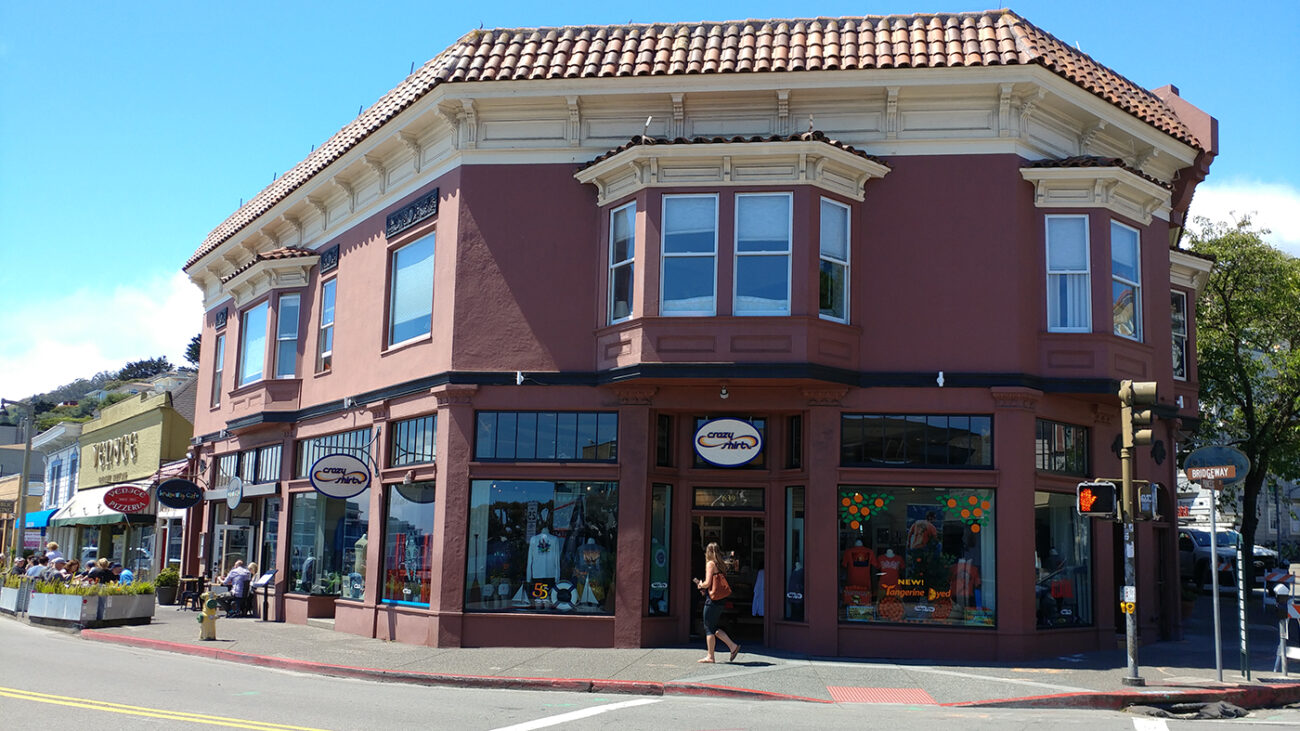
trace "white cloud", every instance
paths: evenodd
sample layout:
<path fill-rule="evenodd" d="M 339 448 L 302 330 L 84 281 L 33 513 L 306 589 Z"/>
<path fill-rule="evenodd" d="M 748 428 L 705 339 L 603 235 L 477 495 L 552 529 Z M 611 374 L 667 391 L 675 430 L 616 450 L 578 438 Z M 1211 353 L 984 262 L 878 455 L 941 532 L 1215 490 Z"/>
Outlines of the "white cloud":
<path fill-rule="evenodd" d="M 1192 216 L 1204 216 L 1216 221 L 1231 221 L 1243 214 L 1249 214 L 1256 227 L 1268 229 L 1272 232 L 1264 238 L 1267 242 L 1295 256 L 1300 256 L 1300 214 L 1300 190 L 1287 184 L 1239 180 L 1231 180 L 1221 183 L 1204 183 L 1196 189 L 1191 208 Z"/>
<path fill-rule="evenodd" d="M 7 313 L 0 334 L 0 395 L 13 399 L 24 398 L 103 371 L 115 371 L 132 361 L 165 356 L 175 365 L 188 365 L 183 356 L 190 339 L 201 330 L 203 312 L 201 294 L 183 273 L 178 272 L 131 284 L 119 284 L 102 290 L 80 289 L 72 293 L 37 302 Z"/>

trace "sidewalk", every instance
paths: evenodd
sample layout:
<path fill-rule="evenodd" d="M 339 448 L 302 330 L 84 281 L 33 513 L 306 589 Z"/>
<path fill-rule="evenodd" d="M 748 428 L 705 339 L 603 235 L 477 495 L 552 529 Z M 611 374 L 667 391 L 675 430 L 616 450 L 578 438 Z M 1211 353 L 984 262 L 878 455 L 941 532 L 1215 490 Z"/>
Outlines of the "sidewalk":
<path fill-rule="evenodd" d="M 1300 667 L 1294 667 L 1290 679 L 1272 671 L 1277 639 L 1276 624 L 1261 610 L 1258 594 L 1250 606 L 1252 681 L 1240 676 L 1235 599 L 1223 595 L 1224 684 L 1215 683 L 1210 596 L 1200 596 L 1182 641 L 1157 643 L 1140 648 L 1138 665 L 1146 687 L 1126 687 L 1121 680 L 1127 673 L 1126 656 L 1122 648 L 1015 664 L 968 665 L 919 661 L 880 661 L 809 657 L 745 646 L 734 664 L 725 663 L 725 647 L 716 665 L 697 664 L 703 647 L 632 649 L 517 648 L 430 648 L 362 638 L 318 627 L 261 622 L 253 619 L 218 619 L 217 642 L 199 642 L 196 613 L 159 606 L 152 624 L 81 631 L 84 639 L 132 645 L 295 671 L 417 684 L 655 695 L 683 695 L 820 702 L 1019 707 L 1061 707 L 1117 709 L 1130 705 L 1223 700 L 1248 708 L 1276 707 L 1300 701 Z"/>

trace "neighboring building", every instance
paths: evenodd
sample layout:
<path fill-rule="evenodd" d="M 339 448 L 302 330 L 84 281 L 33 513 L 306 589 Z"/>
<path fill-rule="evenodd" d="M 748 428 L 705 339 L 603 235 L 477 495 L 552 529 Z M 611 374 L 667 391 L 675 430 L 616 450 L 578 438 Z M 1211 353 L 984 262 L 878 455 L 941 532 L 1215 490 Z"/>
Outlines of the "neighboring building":
<path fill-rule="evenodd" d="M 149 503 L 131 512 L 116 511 L 105 502 L 110 490 L 120 487 L 133 487 L 148 492 L 167 479 L 188 473 L 187 453 L 191 436 L 196 382 L 192 381 L 173 391 L 143 393 L 104 408 L 94 419 L 81 425 L 75 493 L 49 519 L 49 527 L 66 537 L 61 543 L 67 555 L 81 559 L 104 557 L 123 562 L 139 575 L 153 575 L 170 555 L 159 548 L 173 544 L 169 536 L 181 533 L 183 516 L 159 511 L 155 495 L 149 493 Z"/>
<path fill-rule="evenodd" d="M 71 500 L 76 491 L 79 468 L 79 440 L 83 424 L 75 422 L 61 422 L 33 437 L 33 459 L 42 459 L 44 466 L 44 482 L 46 489 L 40 510 L 28 516 L 26 522 L 29 528 L 41 531 L 46 542 L 53 540 L 63 546 L 70 546 L 73 537 L 71 528 L 57 529 L 49 527 L 49 518 Z"/>
<path fill-rule="evenodd" d="M 1011 659 L 1114 647 L 1120 579 L 1112 524 L 1078 519 L 1072 506 L 1076 482 L 1118 474 L 1119 380 L 1157 380 L 1161 392 L 1155 447 L 1138 449 L 1137 477 L 1173 485 L 1179 422 L 1197 418 L 1194 305 L 1211 263 L 1176 248 L 1192 193 L 1217 151 L 1217 122 L 1166 88 L 1148 92 L 1008 11 L 867 18 L 471 31 L 215 228 L 184 267 L 206 298 L 194 447 L 209 500 L 189 536 L 188 570 L 222 571 L 237 556 L 277 568 L 275 612 L 292 623 L 332 616 L 339 631 L 437 646 L 527 645 L 629 647 L 684 643 L 697 631 L 703 544 L 715 540 L 736 555 L 729 623 L 741 641 L 820 655 Z M 1144 642 L 1179 632 L 1176 509 L 1138 527 L 1138 620 Z M 370 464 L 371 485 L 349 499 L 314 491 L 308 473 L 325 454 L 354 455 Z"/>

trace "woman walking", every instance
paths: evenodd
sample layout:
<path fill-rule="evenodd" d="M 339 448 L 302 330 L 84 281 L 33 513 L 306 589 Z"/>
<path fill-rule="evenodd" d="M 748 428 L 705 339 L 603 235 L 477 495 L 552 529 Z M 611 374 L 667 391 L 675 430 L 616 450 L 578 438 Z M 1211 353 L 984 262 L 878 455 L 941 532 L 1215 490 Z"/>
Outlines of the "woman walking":
<path fill-rule="evenodd" d="M 725 631 L 718 627 L 723 609 L 723 601 L 726 595 L 721 593 L 715 585 L 720 582 L 726 586 L 725 573 L 719 545 L 715 542 L 710 542 L 705 549 L 705 575 L 703 579 L 694 579 L 695 585 L 704 593 L 703 621 L 706 637 L 707 656 L 696 661 L 702 663 L 714 663 L 716 642 L 720 638 L 730 649 L 729 663 L 734 661 L 740 650 L 740 645 L 732 640 Z"/>

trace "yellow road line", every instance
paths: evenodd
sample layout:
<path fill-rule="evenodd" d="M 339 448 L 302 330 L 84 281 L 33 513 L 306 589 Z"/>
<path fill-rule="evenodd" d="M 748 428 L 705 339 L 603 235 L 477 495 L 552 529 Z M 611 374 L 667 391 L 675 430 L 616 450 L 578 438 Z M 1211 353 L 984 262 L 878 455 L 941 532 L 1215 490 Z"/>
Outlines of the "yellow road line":
<path fill-rule="evenodd" d="M 0 697 L 6 697 L 22 700 L 115 713 L 237 728 L 258 729 L 264 731 L 322 731 L 314 728 L 270 723 L 211 715 L 135 706 L 104 701 L 71 697 L 0 687 Z"/>

